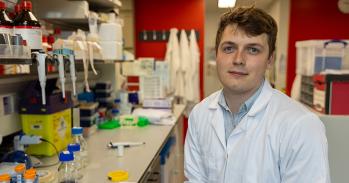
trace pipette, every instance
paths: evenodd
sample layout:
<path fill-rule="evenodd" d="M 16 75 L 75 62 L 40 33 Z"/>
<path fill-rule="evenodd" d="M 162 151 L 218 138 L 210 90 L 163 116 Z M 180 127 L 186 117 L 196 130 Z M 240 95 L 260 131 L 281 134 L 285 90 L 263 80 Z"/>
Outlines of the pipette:
<path fill-rule="evenodd" d="M 38 75 L 41 89 L 42 99 L 42 104 L 45 105 L 46 105 L 46 94 L 45 90 L 46 84 L 46 66 L 45 62 L 47 55 L 44 53 L 34 52 L 32 53 L 36 55 L 37 65 Z"/>
<path fill-rule="evenodd" d="M 59 77 L 61 84 L 62 96 L 65 100 L 65 78 L 64 74 L 65 76 L 64 71 L 64 61 L 63 54 L 61 53 L 59 54 L 57 54 L 58 60 L 58 65 L 59 63 L 58 69 L 59 73 Z"/>
<path fill-rule="evenodd" d="M 76 79 L 75 69 L 75 65 L 74 54 L 70 54 L 69 56 L 70 68 L 70 74 L 73 87 L 73 95 L 76 96 L 76 81 L 77 77 Z"/>

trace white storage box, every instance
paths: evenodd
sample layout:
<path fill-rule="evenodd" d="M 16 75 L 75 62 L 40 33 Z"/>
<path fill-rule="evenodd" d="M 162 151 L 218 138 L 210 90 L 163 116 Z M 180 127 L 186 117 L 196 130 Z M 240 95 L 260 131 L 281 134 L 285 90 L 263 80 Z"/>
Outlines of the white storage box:
<path fill-rule="evenodd" d="M 122 31 L 122 26 L 118 23 L 102 23 L 100 26 L 99 33 L 100 41 L 113 41 L 122 42 L 123 38 Z"/>
<path fill-rule="evenodd" d="M 330 69 L 339 70 L 344 69 L 343 65 L 348 65 L 344 61 L 344 57 L 349 54 L 347 45 L 349 42 L 345 40 L 309 40 L 305 41 L 297 41 L 296 44 L 297 51 L 296 66 L 296 73 L 302 75 L 310 76 L 325 70 Z"/>
<path fill-rule="evenodd" d="M 123 49 L 122 42 L 114 41 L 100 41 L 100 45 L 102 48 L 102 58 L 106 60 L 122 60 L 123 58 Z"/>

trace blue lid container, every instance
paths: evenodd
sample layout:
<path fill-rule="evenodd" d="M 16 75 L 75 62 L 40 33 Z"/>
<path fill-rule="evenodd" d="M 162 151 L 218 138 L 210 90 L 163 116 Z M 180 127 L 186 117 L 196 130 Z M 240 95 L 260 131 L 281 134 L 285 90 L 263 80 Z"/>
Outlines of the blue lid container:
<path fill-rule="evenodd" d="M 75 152 L 80 151 L 80 144 L 74 143 L 76 144 L 69 144 L 67 149 L 68 149 L 69 152 Z"/>
<path fill-rule="evenodd" d="M 81 127 L 73 127 L 72 130 L 72 135 L 78 135 L 83 133 L 83 128 Z"/>
<path fill-rule="evenodd" d="M 59 159 L 62 163 L 63 162 L 73 161 L 74 159 L 73 153 L 72 153 L 68 151 L 62 151 L 59 155 Z"/>

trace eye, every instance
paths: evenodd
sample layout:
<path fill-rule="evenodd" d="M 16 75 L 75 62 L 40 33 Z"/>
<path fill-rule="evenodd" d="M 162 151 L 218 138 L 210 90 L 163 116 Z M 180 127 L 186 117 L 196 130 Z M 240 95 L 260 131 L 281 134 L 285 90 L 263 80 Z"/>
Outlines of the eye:
<path fill-rule="evenodd" d="M 232 46 L 223 46 L 222 51 L 225 53 L 232 53 L 234 51 L 234 47 Z"/>
<path fill-rule="evenodd" d="M 248 47 L 248 52 L 253 55 L 255 55 L 261 52 L 260 51 L 258 48 L 252 47 Z"/>

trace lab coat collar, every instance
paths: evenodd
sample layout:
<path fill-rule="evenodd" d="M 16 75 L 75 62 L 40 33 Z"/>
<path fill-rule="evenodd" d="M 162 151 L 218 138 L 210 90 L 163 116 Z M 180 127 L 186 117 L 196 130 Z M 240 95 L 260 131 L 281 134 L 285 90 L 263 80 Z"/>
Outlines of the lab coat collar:
<path fill-rule="evenodd" d="M 273 88 L 271 87 L 269 82 L 265 79 L 264 78 L 264 82 L 262 90 L 258 97 L 247 114 L 249 116 L 254 116 L 262 109 L 267 105 L 271 97 L 273 92 Z M 219 97 L 223 91 L 222 89 L 218 91 L 217 91 L 215 96 L 214 97 L 214 98 L 209 105 L 209 109 L 217 109 L 219 106 Z"/>
<path fill-rule="evenodd" d="M 268 81 L 265 79 L 262 90 L 259 96 L 256 100 L 252 107 L 247 114 L 247 116 L 256 116 L 258 112 L 259 112 L 265 108 L 268 104 L 271 98 L 273 93 L 273 89 Z"/>
<path fill-rule="evenodd" d="M 273 91 L 273 90 L 268 81 L 265 80 L 263 86 L 262 90 L 252 107 L 247 114 L 233 132 L 232 135 L 235 135 L 239 133 L 244 132 L 247 128 L 247 123 L 242 122 L 245 121 L 247 116 L 254 116 L 260 111 L 264 109 L 268 103 L 272 95 Z M 217 92 L 212 101 L 209 105 L 209 109 L 214 110 L 215 110 L 214 115 L 211 120 L 211 124 L 212 126 L 215 130 L 216 134 L 220 141 L 224 149 L 226 150 L 226 145 L 224 125 L 223 121 L 224 121 L 223 115 L 222 108 L 220 108 L 218 103 L 220 94 L 223 91 L 221 90 Z"/>

